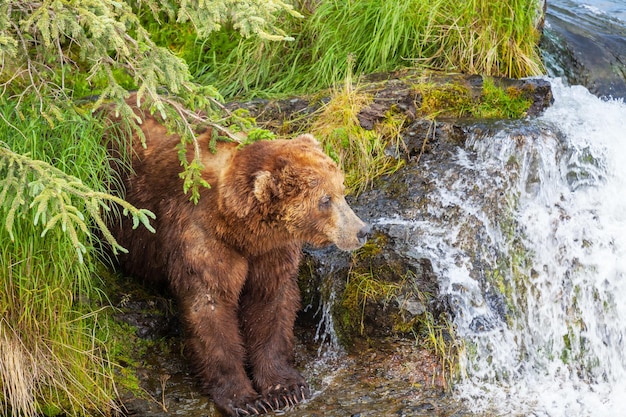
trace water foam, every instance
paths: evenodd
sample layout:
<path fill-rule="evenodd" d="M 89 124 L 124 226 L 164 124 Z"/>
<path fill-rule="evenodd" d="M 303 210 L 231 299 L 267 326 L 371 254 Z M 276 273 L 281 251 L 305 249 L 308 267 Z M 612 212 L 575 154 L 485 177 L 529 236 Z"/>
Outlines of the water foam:
<path fill-rule="evenodd" d="M 474 199 L 463 197 L 469 191 L 458 185 L 442 192 L 441 201 L 461 205 L 467 218 L 479 219 L 483 246 L 468 251 L 457 231 L 444 235 L 432 234 L 429 245 L 440 247 L 432 255 L 450 250 L 450 254 L 433 262 L 444 281 L 443 289 L 452 296 L 457 313 L 456 323 L 468 346 L 462 362 L 464 378 L 457 388 L 458 396 L 477 412 L 489 410 L 516 415 L 559 416 L 613 416 L 617 410 L 626 410 L 626 306 L 622 299 L 626 297 L 626 197 L 623 192 L 626 179 L 626 106 L 622 101 L 601 101 L 581 87 L 566 87 L 558 80 L 552 80 L 555 102 L 537 122 L 537 129 L 524 135 L 514 128 L 503 128 L 496 136 L 476 138 L 468 144 L 468 152 L 477 155 L 472 161 L 465 154 L 458 158 L 459 169 L 467 170 L 483 195 L 488 194 L 493 186 L 504 185 L 501 199 L 486 199 L 488 204 L 500 204 L 502 208 L 494 213 Z"/>

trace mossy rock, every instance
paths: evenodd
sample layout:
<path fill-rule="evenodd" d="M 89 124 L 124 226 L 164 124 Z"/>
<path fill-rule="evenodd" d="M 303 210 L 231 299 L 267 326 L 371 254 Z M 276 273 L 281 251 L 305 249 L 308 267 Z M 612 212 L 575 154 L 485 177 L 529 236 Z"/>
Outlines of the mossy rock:
<path fill-rule="evenodd" d="M 374 340 L 394 336 L 414 337 L 422 321 L 443 315 L 446 310 L 445 301 L 440 298 L 437 280 L 428 259 L 415 260 L 403 257 L 394 251 L 394 244 L 385 233 L 375 233 L 365 246 L 352 254 L 343 253 L 334 248 L 307 251 L 301 270 L 300 283 L 304 306 L 318 306 L 322 303 L 331 302 L 330 310 L 334 319 L 335 330 L 343 347 L 351 351 L 358 351 Z M 318 323 L 321 318 L 314 314 L 321 309 L 313 307 L 302 313 L 300 319 L 309 323 Z"/>

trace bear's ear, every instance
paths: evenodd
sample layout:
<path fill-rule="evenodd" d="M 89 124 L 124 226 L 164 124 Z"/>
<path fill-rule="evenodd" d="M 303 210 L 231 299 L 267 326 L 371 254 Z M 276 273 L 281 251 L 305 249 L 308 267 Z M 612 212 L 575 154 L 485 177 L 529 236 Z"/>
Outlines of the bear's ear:
<path fill-rule="evenodd" d="M 276 183 L 272 175 L 269 171 L 258 171 L 255 175 L 253 192 L 258 201 L 262 203 L 266 203 L 270 201 L 272 197 L 277 191 Z"/>
<path fill-rule="evenodd" d="M 319 141 L 311 134 L 304 134 L 300 135 L 293 140 L 308 144 L 321 149 L 321 145 Z"/>

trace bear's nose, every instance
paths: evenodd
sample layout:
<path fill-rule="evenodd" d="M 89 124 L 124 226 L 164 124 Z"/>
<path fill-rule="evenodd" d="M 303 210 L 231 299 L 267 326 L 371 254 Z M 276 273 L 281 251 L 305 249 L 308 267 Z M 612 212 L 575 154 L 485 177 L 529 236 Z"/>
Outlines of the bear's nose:
<path fill-rule="evenodd" d="M 370 226 L 366 224 L 358 231 L 357 236 L 359 243 L 363 245 L 367 240 L 369 233 L 370 235 L 371 228 Z"/>

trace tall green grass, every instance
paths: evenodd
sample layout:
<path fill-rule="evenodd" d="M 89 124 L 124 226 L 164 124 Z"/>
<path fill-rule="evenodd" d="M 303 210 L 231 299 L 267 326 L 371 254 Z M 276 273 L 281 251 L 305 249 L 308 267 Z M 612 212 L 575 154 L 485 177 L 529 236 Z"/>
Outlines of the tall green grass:
<path fill-rule="evenodd" d="M 493 76 L 504 76 L 516 78 L 540 74 L 544 71 L 538 48 L 540 33 L 537 28 L 541 10 L 537 0 L 470 0 L 462 2 L 447 0 L 442 6 L 441 12 L 455 17 L 452 22 L 442 22 L 445 36 L 445 49 L 449 51 L 446 55 L 447 60 L 461 71 Z"/>
<path fill-rule="evenodd" d="M 307 2 L 303 2 L 300 6 L 304 19 L 289 17 L 284 20 L 283 27 L 296 40 L 292 42 L 276 42 L 255 38 L 243 39 L 227 28 L 213 34 L 195 49 L 196 54 L 184 56 L 198 82 L 215 85 L 225 97 L 286 94 L 309 92 L 328 87 L 341 80 L 353 69 L 355 75 L 395 70 L 406 66 L 497 76 L 520 77 L 540 74 L 543 70 L 537 46 L 540 34 L 536 28 L 540 10 L 537 0 L 385 0 L 322 0 L 310 11 Z"/>
<path fill-rule="evenodd" d="M 34 211 L 20 211 L 12 224 L 11 233 L 4 226 L 8 210 L 4 201 L 0 201 L 0 248 L 0 359 L 0 414 L 5 416 L 64 415 L 70 416 L 106 413 L 114 406 L 115 391 L 113 365 L 108 361 L 105 340 L 107 333 L 104 316 L 99 308 L 101 296 L 97 289 L 96 267 L 98 262 L 90 234 L 78 229 L 78 239 L 86 248 L 82 263 L 74 241 L 59 227 L 52 228 L 42 237 L 43 226 L 34 226 Z M 102 125 L 89 117 L 69 116 L 52 126 L 39 116 L 38 108 L 22 105 L 20 113 L 15 110 L 15 103 L 0 97 L 0 145 L 35 159 L 40 159 L 80 179 L 91 188 L 101 191 L 110 177 L 106 149 L 101 145 Z M 77 197 L 71 204 L 80 208 L 82 203 Z M 7 175 L 5 165 L 0 171 L 0 178 Z"/>

